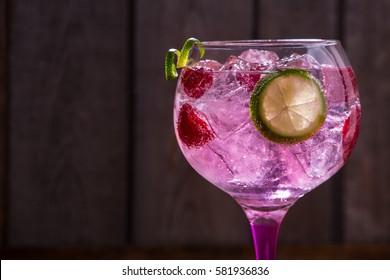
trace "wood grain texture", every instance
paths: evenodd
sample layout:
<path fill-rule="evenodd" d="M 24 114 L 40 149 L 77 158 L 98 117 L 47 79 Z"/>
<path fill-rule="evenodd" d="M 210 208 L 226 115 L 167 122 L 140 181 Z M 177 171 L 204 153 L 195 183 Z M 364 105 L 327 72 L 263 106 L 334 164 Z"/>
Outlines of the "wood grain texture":
<path fill-rule="evenodd" d="M 346 207 L 346 242 L 390 242 L 390 174 L 389 170 L 390 164 L 390 112 L 389 108 L 390 100 L 390 86 L 389 82 L 390 62 L 390 24 L 389 20 L 390 14 L 390 2 L 385 0 L 373 1 L 347 1 L 346 2 L 345 24 L 347 37 L 344 43 L 357 76 L 359 86 L 362 108 L 362 116 L 359 140 L 350 161 L 346 167 L 346 195 L 344 199 Z"/>
<path fill-rule="evenodd" d="M 180 47 L 188 37 L 194 36 L 202 40 L 217 40 L 263 38 L 334 38 L 342 40 L 357 75 L 362 100 L 362 122 L 360 138 L 349 162 L 338 175 L 297 202 L 287 214 L 280 231 L 280 258 L 364 258 L 388 257 L 390 240 L 390 143 L 390 110 L 390 85 L 387 78 L 390 68 L 390 1 L 314 0 L 245 1 L 201 0 L 128 1 L 86 0 L 75 1 L 59 0 L 0 0 L 0 249 L 7 247 L 8 253 L 14 256 L 64 256 L 70 258 L 99 256 L 103 258 L 253 258 L 250 229 L 243 212 L 234 200 L 207 182 L 191 168 L 182 155 L 175 138 L 173 128 L 173 101 L 176 82 L 164 80 L 163 58 L 170 47 Z M 340 243 L 367 243 L 384 245 L 362 247 L 310 247 L 314 244 Z M 55 247 L 54 251 L 28 251 L 26 247 Z M 106 247 L 128 245 L 129 240 L 135 247 L 111 250 Z M 293 247 L 295 243 L 311 245 Z"/>
<path fill-rule="evenodd" d="M 43 0 L 39 1 L 13 0 L 10 19 L 10 89 L 10 161 L 8 239 L 8 245 L 12 247 L 29 246 L 54 246 L 70 244 L 95 244 L 118 245 L 126 243 L 127 199 L 128 144 L 127 95 L 127 1 L 115 1 L 115 5 L 103 0 L 59 1 Z"/>
<path fill-rule="evenodd" d="M 6 161 L 7 153 L 6 149 L 7 129 L 7 78 L 8 78 L 6 70 L 7 70 L 7 19 L 8 21 L 7 12 L 7 0 L 0 0 L 0 249 L 6 246 L 6 210 L 6 182 L 7 170 Z"/>
<path fill-rule="evenodd" d="M 151 246 L 153 247 L 127 246 L 118 248 L 90 247 L 60 247 L 52 249 L 40 248 L 42 249 L 30 249 L 6 250 L 0 251 L 0 259 L 5 260 L 75 260 L 169 260 L 253 260 L 255 257 L 253 247 L 249 245 L 237 247 L 220 247 L 212 246 L 208 247 L 202 246 L 193 247 L 177 246 Z M 277 255 L 279 260 L 390 260 L 390 245 L 383 244 L 341 245 L 319 244 L 317 245 L 293 244 L 279 246 Z"/>
<path fill-rule="evenodd" d="M 172 47 L 180 48 L 187 38 L 196 37 L 202 40 L 248 39 L 251 31 L 251 1 L 230 0 L 228 6 L 224 0 L 212 1 L 181 1 L 177 0 L 159 1 L 144 0 L 137 3 L 136 72 L 137 76 L 136 93 L 136 141 L 134 205 L 134 243 L 139 244 L 245 244 L 251 243 L 250 229 L 242 210 L 231 198 L 207 182 L 191 168 L 182 155 L 175 138 L 173 127 L 173 100 L 177 81 L 165 81 L 163 65 L 166 51 Z"/>
<path fill-rule="evenodd" d="M 329 38 L 333 39 L 338 35 L 340 26 L 338 21 L 339 9 L 338 0 L 323 1 L 321 0 L 297 0 L 293 1 L 285 0 L 274 1 L 260 0 L 259 9 L 258 26 L 259 36 L 262 38 L 274 38 L 278 39 L 289 38 Z"/>
<path fill-rule="evenodd" d="M 340 28 L 338 20 L 339 7 L 337 0 L 328 1 L 314 0 L 300 0 L 294 1 L 283 0 L 279 1 L 260 1 L 259 7 L 258 24 L 258 37 L 266 39 L 271 38 L 337 38 Z M 284 220 L 280 230 L 279 243 L 330 243 L 337 239 L 337 222 L 334 218 L 333 211 L 334 203 L 333 199 L 334 193 L 340 190 L 341 186 L 338 185 L 339 178 L 336 175 L 325 183 L 302 198 L 290 209 Z"/>

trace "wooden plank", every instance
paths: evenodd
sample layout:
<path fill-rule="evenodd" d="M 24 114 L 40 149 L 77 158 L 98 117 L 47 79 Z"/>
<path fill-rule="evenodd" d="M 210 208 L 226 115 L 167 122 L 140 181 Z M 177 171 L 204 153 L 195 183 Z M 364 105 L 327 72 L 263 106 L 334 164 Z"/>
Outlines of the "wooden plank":
<path fill-rule="evenodd" d="M 95 247 L 91 248 L 77 247 L 63 247 L 52 249 L 41 248 L 37 249 L 32 249 L 6 250 L 0 251 L 0 258 L 3 260 L 54 260 L 58 259 L 63 260 L 146 260 L 150 259 L 155 260 L 242 260 L 252 260 L 255 258 L 252 246 L 248 246 L 238 247 L 217 247 L 213 246 L 207 247 L 164 246 L 150 247 L 128 246 L 113 248 L 107 248 Z M 290 244 L 288 245 L 280 245 L 278 251 L 278 259 L 295 260 L 390 260 L 390 245 L 384 244 L 339 245 L 321 244 Z"/>
<path fill-rule="evenodd" d="M 233 200 L 215 187 L 208 183 L 195 172 L 184 159 L 179 148 L 174 135 L 172 118 L 173 112 L 173 103 L 176 81 L 165 81 L 163 70 L 163 61 L 167 50 L 172 47 L 180 47 L 188 37 L 197 37 L 202 40 L 247 39 L 251 37 L 251 17 L 252 13 L 250 1 L 231 0 L 227 6 L 224 0 L 212 1 L 203 0 L 195 1 L 156 1 L 146 0 L 137 2 L 136 73 L 137 77 L 136 116 L 137 123 L 136 130 L 134 209 L 133 213 L 134 243 L 139 244 L 245 244 L 251 243 L 250 229 L 243 212 Z"/>
<path fill-rule="evenodd" d="M 7 165 L 6 159 L 7 155 L 6 155 L 7 119 L 7 114 L 6 110 L 7 102 L 7 58 L 6 60 L 7 52 L 7 0 L 0 0 L 0 248 L 5 247 L 6 239 L 6 228 L 5 226 L 6 220 L 6 163 Z"/>
<path fill-rule="evenodd" d="M 339 33 L 339 5 L 337 0 L 324 1 L 320 0 L 297 0 L 293 1 L 285 0 L 274 1 L 260 0 L 259 9 L 258 24 L 259 38 L 274 38 L 278 39 L 289 38 L 329 38 L 334 39 Z"/>
<path fill-rule="evenodd" d="M 10 18 L 10 94 L 10 144 L 8 245 L 12 247 L 31 246 L 50 246 L 84 244 L 117 245 L 126 244 L 127 210 L 128 127 L 127 112 L 128 101 L 127 82 L 127 27 L 128 19 L 127 0 L 111 2 L 102 0 L 60 1 L 43 0 L 39 1 L 13 0 Z"/>
<path fill-rule="evenodd" d="M 388 75 L 390 71 L 390 23 L 388 19 L 390 15 L 390 2 L 385 0 L 373 1 L 353 1 L 347 0 L 345 25 L 346 29 L 346 48 L 357 76 L 361 97 L 362 111 L 361 130 L 357 145 L 350 161 L 346 167 L 346 193 L 344 200 L 346 207 L 346 228 L 345 237 L 348 242 L 390 242 L 390 190 L 389 186 L 390 178 L 389 168 L 390 164 L 390 148 L 389 144 L 390 134 L 390 111 L 388 107 L 390 103 L 390 87 Z"/>
<path fill-rule="evenodd" d="M 340 32 L 339 20 L 338 16 L 339 10 L 338 1 L 302 0 L 291 1 L 287 0 L 281 0 L 279 1 L 260 1 L 259 7 L 258 24 L 258 38 L 266 39 L 271 38 L 336 38 Z M 328 243 L 339 239 L 341 237 L 335 235 L 338 231 L 333 212 L 334 202 L 333 198 L 334 194 L 341 186 L 338 185 L 339 178 L 335 176 L 321 186 L 299 200 L 289 211 L 284 220 L 280 230 L 279 243 Z"/>

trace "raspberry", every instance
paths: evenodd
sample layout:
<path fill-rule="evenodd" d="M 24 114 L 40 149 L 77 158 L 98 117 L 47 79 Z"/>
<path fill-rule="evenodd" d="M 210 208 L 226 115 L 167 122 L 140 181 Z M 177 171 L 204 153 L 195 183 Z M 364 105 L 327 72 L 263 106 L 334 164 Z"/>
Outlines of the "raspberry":
<path fill-rule="evenodd" d="M 177 128 L 179 137 L 182 142 L 190 148 L 193 147 L 199 148 L 214 138 L 214 133 L 204 119 L 202 119 L 196 109 L 185 102 L 180 109 L 177 124 Z"/>
<path fill-rule="evenodd" d="M 182 72 L 181 79 L 181 83 L 184 90 L 187 95 L 192 98 L 197 99 L 201 97 L 205 92 L 213 83 L 213 76 L 211 72 L 213 70 L 202 68 L 184 68 Z"/>
<path fill-rule="evenodd" d="M 360 107 L 356 106 L 352 111 L 348 118 L 346 120 L 343 126 L 342 133 L 343 155 L 344 161 L 345 161 L 349 158 L 356 143 L 359 132 L 360 126 L 360 115 L 361 117 Z"/>
<path fill-rule="evenodd" d="M 237 72 L 236 77 L 241 86 L 245 86 L 248 91 L 252 92 L 257 83 L 260 79 L 261 75 L 260 73 L 247 73 Z"/>

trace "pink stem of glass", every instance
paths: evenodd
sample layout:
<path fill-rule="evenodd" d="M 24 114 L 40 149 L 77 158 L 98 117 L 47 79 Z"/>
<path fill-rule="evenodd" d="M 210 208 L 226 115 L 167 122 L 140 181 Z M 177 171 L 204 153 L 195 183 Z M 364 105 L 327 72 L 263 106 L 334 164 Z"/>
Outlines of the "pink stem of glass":
<path fill-rule="evenodd" d="M 255 211 L 251 209 L 244 209 L 247 215 L 251 225 L 252 233 L 254 241 L 255 251 L 257 260 L 272 260 L 276 259 L 276 249 L 279 229 L 282 221 L 287 211 L 287 209 L 278 210 L 269 212 L 265 212 Z"/>

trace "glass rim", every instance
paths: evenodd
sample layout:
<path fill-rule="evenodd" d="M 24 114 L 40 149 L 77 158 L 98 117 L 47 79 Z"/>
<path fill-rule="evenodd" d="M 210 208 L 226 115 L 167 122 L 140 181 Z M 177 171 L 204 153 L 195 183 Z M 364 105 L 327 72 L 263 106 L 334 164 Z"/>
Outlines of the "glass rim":
<path fill-rule="evenodd" d="M 203 41 L 202 44 L 205 48 L 237 48 L 256 47 L 279 48 L 304 48 L 323 47 L 336 45 L 340 44 L 339 40 L 331 39 L 256 39 L 254 40 L 245 40 L 207 41 Z"/>

